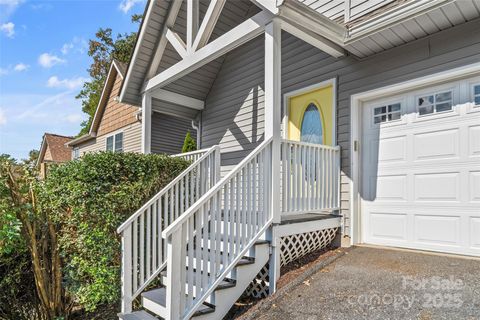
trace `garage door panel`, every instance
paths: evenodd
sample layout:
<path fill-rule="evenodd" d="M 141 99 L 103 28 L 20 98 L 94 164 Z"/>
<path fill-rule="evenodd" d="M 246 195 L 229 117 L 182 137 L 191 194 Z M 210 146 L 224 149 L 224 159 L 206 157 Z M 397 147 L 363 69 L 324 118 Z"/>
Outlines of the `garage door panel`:
<path fill-rule="evenodd" d="M 470 157 L 480 157 L 480 125 L 475 125 L 477 126 L 471 126 L 467 129 L 469 129 L 469 153 L 468 153 Z"/>
<path fill-rule="evenodd" d="M 470 237 L 469 242 L 471 249 L 475 249 L 480 251 L 480 216 L 476 217 L 470 217 L 469 226 L 470 224 Z"/>
<path fill-rule="evenodd" d="M 407 175 L 386 175 L 388 176 L 371 177 L 371 190 L 375 200 L 380 201 L 407 201 Z"/>
<path fill-rule="evenodd" d="M 470 196 L 469 198 L 471 202 L 480 203 L 480 170 L 478 171 L 470 171 L 469 174 L 469 190 Z"/>
<path fill-rule="evenodd" d="M 456 202 L 460 201 L 460 172 L 450 172 L 448 173 L 436 173 L 416 174 L 414 175 L 415 201 L 446 201 L 450 202 L 454 201 Z"/>
<path fill-rule="evenodd" d="M 360 144 L 362 189 L 361 193 L 362 240 L 368 243 L 434 251 L 475 255 L 480 256 L 480 112 L 468 113 L 472 103 L 468 103 L 466 80 L 459 80 L 457 84 L 444 85 L 453 90 L 454 102 L 451 111 L 430 114 L 419 116 L 415 104 L 420 91 L 409 92 L 395 99 L 402 102 L 402 119 L 389 122 L 389 117 L 382 118 L 380 125 L 374 123 L 377 116 L 372 110 L 382 105 L 382 101 L 389 101 L 388 97 L 368 102 L 363 108 L 362 140 Z M 439 87 L 422 89 L 423 94 L 434 94 Z"/>
<path fill-rule="evenodd" d="M 461 222 L 461 217 L 459 216 L 426 215 L 415 215 L 415 231 L 414 233 L 415 237 L 414 241 L 433 245 L 442 246 L 446 245 L 455 246 L 460 246 L 461 244 L 460 230 Z"/>
<path fill-rule="evenodd" d="M 458 158 L 460 157 L 459 152 L 459 129 L 451 129 L 449 130 L 440 130 L 432 132 L 422 133 L 417 133 L 413 135 L 414 147 L 414 157 L 415 161 Z"/>
<path fill-rule="evenodd" d="M 407 240 L 407 222 L 408 216 L 404 213 L 382 212 L 369 212 L 369 235 L 371 239 L 384 240 L 396 240 L 394 241 L 403 240 Z"/>

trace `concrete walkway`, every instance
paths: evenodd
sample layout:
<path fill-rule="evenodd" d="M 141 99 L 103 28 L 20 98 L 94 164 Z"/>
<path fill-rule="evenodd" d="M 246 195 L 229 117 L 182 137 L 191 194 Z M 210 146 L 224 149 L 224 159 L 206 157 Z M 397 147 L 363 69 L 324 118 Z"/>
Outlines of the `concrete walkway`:
<path fill-rule="evenodd" d="M 303 320 L 318 319 L 367 319 L 371 320 L 402 319 L 480 319 L 480 259 L 469 259 L 405 251 L 361 247 L 357 247 L 316 273 L 302 284 L 274 301 L 272 307 L 266 312 L 262 312 L 258 319 L 299 319 Z"/>

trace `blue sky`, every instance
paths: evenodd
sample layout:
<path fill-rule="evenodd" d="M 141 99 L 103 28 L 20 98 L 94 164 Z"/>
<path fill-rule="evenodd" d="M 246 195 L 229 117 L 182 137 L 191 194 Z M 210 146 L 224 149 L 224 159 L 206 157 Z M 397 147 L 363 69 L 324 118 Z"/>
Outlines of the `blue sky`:
<path fill-rule="evenodd" d="M 80 123 L 87 118 L 82 112 L 80 101 L 75 99 L 83 83 L 89 76 L 87 70 L 91 61 L 88 55 L 88 40 L 94 38 L 95 33 L 100 27 L 113 29 L 113 34 L 133 31 L 138 25 L 131 23 L 130 17 L 134 13 L 143 13 L 146 0 L 86 0 L 76 1 L 64 0 L 50 1 L 0 0 L 0 154 L 7 153 L 18 159 L 27 158 L 29 150 L 39 149 L 43 133 L 47 132 L 65 135 L 76 135 L 80 129 Z"/>

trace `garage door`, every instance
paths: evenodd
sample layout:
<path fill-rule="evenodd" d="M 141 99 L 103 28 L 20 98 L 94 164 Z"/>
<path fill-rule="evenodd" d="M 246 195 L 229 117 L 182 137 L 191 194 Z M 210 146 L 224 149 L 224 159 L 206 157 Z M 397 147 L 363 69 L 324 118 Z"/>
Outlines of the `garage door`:
<path fill-rule="evenodd" d="M 361 208 L 362 240 L 366 243 L 480 256 L 480 77 L 423 89 L 364 103 L 362 114 L 361 173 Z"/>

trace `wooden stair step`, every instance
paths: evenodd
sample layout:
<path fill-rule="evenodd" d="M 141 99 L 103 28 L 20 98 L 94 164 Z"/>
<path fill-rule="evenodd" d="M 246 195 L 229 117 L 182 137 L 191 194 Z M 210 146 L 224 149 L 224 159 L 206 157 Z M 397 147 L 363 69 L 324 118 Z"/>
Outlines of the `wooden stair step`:
<path fill-rule="evenodd" d="M 130 313 L 124 314 L 120 314 L 118 315 L 120 319 L 125 320 L 158 320 L 158 318 L 152 315 L 146 311 L 144 310 L 138 310 L 140 311 L 135 311 Z"/>
<path fill-rule="evenodd" d="M 159 288 L 147 291 L 141 294 L 142 298 L 143 299 L 147 299 L 151 301 L 164 308 L 166 308 L 166 287 L 161 287 Z M 205 302 L 204 302 L 200 308 L 195 312 L 194 316 L 197 316 L 205 314 L 212 313 L 215 311 L 215 306 L 209 303 Z"/>
<path fill-rule="evenodd" d="M 216 288 L 215 290 L 220 290 L 227 289 L 233 287 L 235 287 L 236 283 L 236 280 L 234 279 L 228 278 L 224 278 Z M 161 274 L 163 283 L 165 284 L 166 282 L 167 271 L 165 270 L 160 273 Z M 186 281 L 186 284 L 188 284 L 188 281 Z M 196 273 L 196 270 L 193 271 Z"/>

